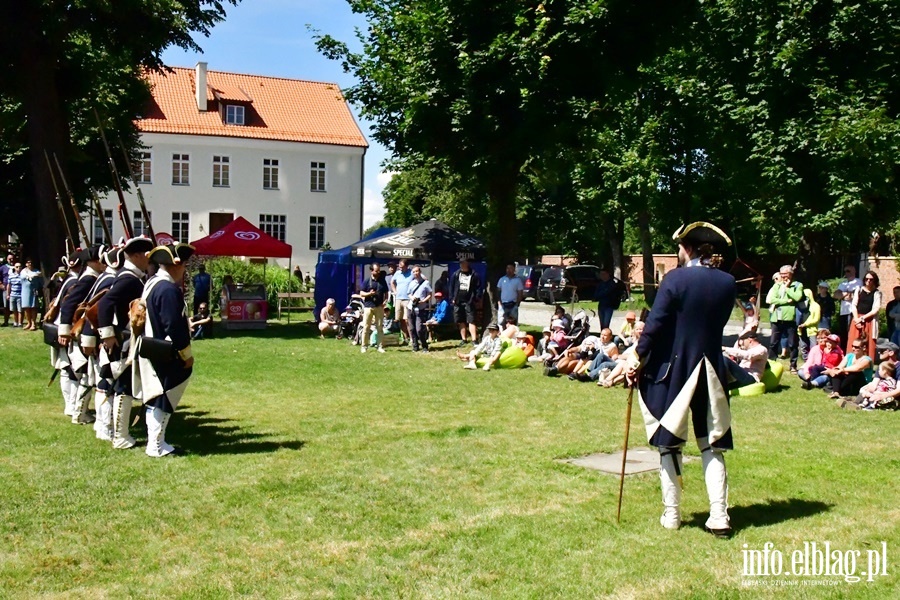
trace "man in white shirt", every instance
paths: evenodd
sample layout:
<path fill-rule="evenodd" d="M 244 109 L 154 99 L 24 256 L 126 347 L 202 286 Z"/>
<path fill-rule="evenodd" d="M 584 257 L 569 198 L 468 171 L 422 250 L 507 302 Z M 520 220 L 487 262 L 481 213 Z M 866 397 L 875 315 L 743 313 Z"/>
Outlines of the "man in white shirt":
<path fill-rule="evenodd" d="M 844 269 L 845 280 L 839 284 L 834 297 L 840 301 L 839 326 L 838 334 L 841 338 L 841 346 L 845 348 L 847 341 L 850 322 L 852 315 L 851 305 L 854 291 L 862 286 L 862 282 L 857 276 L 857 268 L 853 265 L 846 265 Z"/>
<path fill-rule="evenodd" d="M 727 357 L 738 360 L 738 369 L 728 368 L 737 381 L 739 387 L 761 381 L 768 361 L 768 349 L 763 345 L 759 343 L 757 332 L 750 332 L 745 334 L 739 339 L 737 347 L 723 347 L 723 352 Z"/>
<path fill-rule="evenodd" d="M 506 265 L 506 274 L 499 279 L 497 286 L 499 291 L 498 312 L 498 324 L 502 324 L 508 319 L 514 319 L 518 322 L 518 311 L 519 305 L 524 297 L 524 286 L 521 279 L 515 275 L 516 266 L 513 262 Z"/>

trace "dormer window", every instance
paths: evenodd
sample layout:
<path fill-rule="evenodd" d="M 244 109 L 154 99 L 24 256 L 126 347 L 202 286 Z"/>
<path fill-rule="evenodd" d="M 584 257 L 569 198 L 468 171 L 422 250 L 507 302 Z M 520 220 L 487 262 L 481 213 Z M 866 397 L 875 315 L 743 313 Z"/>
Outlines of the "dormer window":
<path fill-rule="evenodd" d="M 226 105 L 225 118 L 226 125 L 245 125 L 245 107 L 238 105 Z"/>

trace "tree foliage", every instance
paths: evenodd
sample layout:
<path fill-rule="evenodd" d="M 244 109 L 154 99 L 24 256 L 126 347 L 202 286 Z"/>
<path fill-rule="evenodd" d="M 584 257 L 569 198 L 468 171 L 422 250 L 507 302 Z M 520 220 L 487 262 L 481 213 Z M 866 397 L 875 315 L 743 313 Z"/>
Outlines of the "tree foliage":
<path fill-rule="evenodd" d="M 4 182 L 0 197 L 0 210 L 15 217 L 4 221 L 4 229 L 15 231 L 30 251 L 39 250 L 43 268 L 52 269 L 62 250 L 63 230 L 43 152 L 58 156 L 79 203 L 85 206 L 90 186 L 104 191 L 113 187 L 93 110 L 99 111 L 113 141 L 121 137 L 131 151 L 139 145 L 134 119 L 141 114 L 150 96 L 142 73 L 163 68 L 160 55 L 170 45 L 199 50 L 191 35 L 208 35 L 211 27 L 225 16 L 224 6 L 238 0 L 80 0 L 65 3 L 54 0 L 30 0 L 0 4 L 0 99 L 4 107 L 0 112 L 0 160 Z M 129 166 L 119 164 L 120 174 Z"/>

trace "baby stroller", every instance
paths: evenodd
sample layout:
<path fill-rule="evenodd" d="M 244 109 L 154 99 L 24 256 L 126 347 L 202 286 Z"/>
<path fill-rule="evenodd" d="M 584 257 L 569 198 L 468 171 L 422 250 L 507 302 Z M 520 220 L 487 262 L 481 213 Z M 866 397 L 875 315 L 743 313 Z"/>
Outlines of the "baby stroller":
<path fill-rule="evenodd" d="M 340 316 L 340 328 L 341 336 L 350 339 L 352 344 L 355 345 L 359 343 L 358 336 L 358 331 L 362 322 L 363 312 L 364 306 L 362 297 L 356 294 L 352 295 L 349 303 Z"/>
<path fill-rule="evenodd" d="M 566 337 L 570 340 L 570 346 L 580 345 L 588 334 L 590 330 L 590 318 L 584 310 L 580 310 L 573 316 L 572 326 Z"/>

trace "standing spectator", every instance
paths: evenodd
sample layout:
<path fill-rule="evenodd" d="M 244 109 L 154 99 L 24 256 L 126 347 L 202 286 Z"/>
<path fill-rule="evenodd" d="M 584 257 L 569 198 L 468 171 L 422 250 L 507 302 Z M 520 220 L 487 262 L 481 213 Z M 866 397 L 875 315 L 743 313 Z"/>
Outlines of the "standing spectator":
<path fill-rule="evenodd" d="M 402 334 L 401 345 L 406 345 L 409 341 L 410 334 L 408 325 L 409 313 L 409 289 L 413 276 L 411 271 L 408 267 L 406 260 L 402 259 L 399 262 L 397 271 L 392 276 L 389 288 L 392 292 L 394 297 L 395 321 L 399 322 Z"/>
<path fill-rule="evenodd" d="M 815 299 L 820 307 L 820 320 L 818 328 L 831 330 L 832 326 L 831 324 L 835 309 L 835 301 L 831 294 L 828 283 L 821 280 L 818 284 L 818 290 Z"/>
<path fill-rule="evenodd" d="M 0 266 L 0 309 L 3 313 L 4 320 L 2 327 L 9 327 L 9 317 L 8 288 L 9 271 L 13 268 L 14 260 L 14 256 L 10 254 L 6 257 L 6 262 Z"/>
<path fill-rule="evenodd" d="M 458 325 L 461 338 L 460 347 L 466 344 L 466 331 L 467 325 L 470 334 L 472 345 L 476 344 L 477 338 L 477 328 L 475 323 L 476 303 L 480 295 L 481 282 L 477 274 L 472 271 L 468 259 L 461 259 L 459 271 L 455 272 L 450 284 L 450 301 L 454 308 L 454 319 Z"/>
<path fill-rule="evenodd" d="M 797 305 L 803 297 L 803 285 L 793 280 L 793 268 L 789 265 L 783 265 L 779 271 L 779 281 L 772 287 L 767 295 L 766 302 L 775 308 L 775 312 L 770 347 L 770 357 L 778 358 L 782 337 L 787 337 L 790 354 L 790 366 L 791 372 L 796 374 L 799 347 L 796 317 L 797 313 Z"/>
<path fill-rule="evenodd" d="M 841 339 L 842 347 L 848 344 L 848 333 L 852 318 L 851 303 L 854 291 L 862 286 L 862 282 L 857 276 L 857 271 L 855 266 L 851 265 L 846 265 L 844 269 L 845 280 L 839 284 L 835 294 L 835 298 L 840 301 L 839 321 L 838 334 Z"/>
<path fill-rule="evenodd" d="M 598 312 L 601 324 L 601 329 L 610 327 L 614 311 L 620 304 L 625 288 L 621 281 L 613 277 L 608 268 L 601 268 L 599 276 L 600 280 L 595 290 L 594 298 L 598 303 Z"/>
<path fill-rule="evenodd" d="M 418 352 L 420 344 L 423 352 L 428 353 L 428 334 L 425 324 L 428 308 L 432 295 L 432 290 L 428 280 L 421 275 L 421 268 L 417 265 L 412 268 L 412 279 L 408 287 L 409 301 L 409 331 L 411 339 L 413 352 Z"/>
<path fill-rule="evenodd" d="M 383 328 L 384 312 L 383 307 L 387 293 L 387 287 L 383 280 L 379 264 L 373 263 L 370 269 L 370 276 L 364 282 L 359 294 L 364 298 L 363 325 L 361 342 L 361 353 L 366 353 L 371 332 L 371 328 L 374 319 L 377 333 L 378 352 L 384 353 L 383 344 Z"/>
<path fill-rule="evenodd" d="M 887 303 L 886 307 L 888 336 L 890 341 L 896 345 L 900 346 L 900 317 L 900 286 L 895 286 L 892 291 L 894 299 Z"/>
<path fill-rule="evenodd" d="M 519 306 L 524 297 L 524 286 L 521 279 L 516 274 L 516 267 L 514 263 L 507 263 L 505 275 L 500 278 L 497 285 L 499 291 L 498 314 L 497 321 L 499 325 L 509 318 L 515 319 L 518 322 L 518 312 Z"/>
<path fill-rule="evenodd" d="M 13 267 L 9 270 L 6 289 L 7 299 L 7 304 L 14 320 L 13 327 L 22 327 L 22 291 L 21 264 L 16 262 Z"/>
<path fill-rule="evenodd" d="M 856 339 L 865 337 L 867 341 L 864 351 L 874 362 L 876 341 L 878 336 L 878 314 L 883 304 L 881 293 L 878 289 L 879 281 L 878 275 L 873 271 L 869 271 L 864 275 L 863 286 L 856 289 L 851 300 L 851 311 L 852 319 L 848 334 L 848 354 L 851 345 Z"/>
<path fill-rule="evenodd" d="M 300 265 L 298 265 L 294 267 L 292 274 L 298 281 L 301 285 L 303 282 L 303 276 L 302 271 L 299 266 Z"/>
<path fill-rule="evenodd" d="M 449 296 L 449 280 L 448 271 L 444 270 L 437 281 L 435 282 L 433 287 L 436 298 L 439 293 L 445 298 Z"/>
<path fill-rule="evenodd" d="M 204 264 L 199 264 L 198 272 L 193 278 L 193 314 L 198 314 L 200 305 L 204 303 L 208 305 L 210 298 L 211 282 L 211 276 L 206 272 L 206 268 Z"/>
<path fill-rule="evenodd" d="M 22 307 L 25 319 L 25 325 L 24 329 L 33 331 L 37 330 L 36 323 L 37 301 L 37 293 L 40 286 L 40 272 L 32 269 L 33 261 L 27 258 L 25 265 L 20 274 L 22 279 Z"/>
<path fill-rule="evenodd" d="M 816 301 L 811 290 L 804 287 L 803 292 L 806 302 L 806 309 L 800 317 L 801 321 L 798 326 L 800 341 L 800 350 L 803 361 L 807 360 L 810 348 L 811 340 L 815 340 L 821 315 L 821 307 Z"/>

